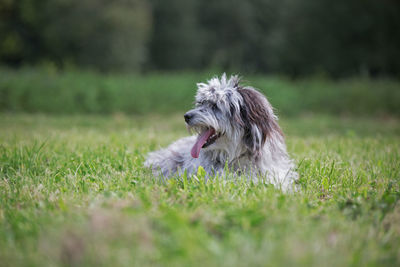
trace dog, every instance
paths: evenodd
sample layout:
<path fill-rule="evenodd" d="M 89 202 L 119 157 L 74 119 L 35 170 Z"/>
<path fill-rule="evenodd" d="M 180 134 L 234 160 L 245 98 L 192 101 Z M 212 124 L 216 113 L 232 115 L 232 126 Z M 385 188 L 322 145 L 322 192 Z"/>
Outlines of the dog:
<path fill-rule="evenodd" d="M 198 135 L 180 139 L 164 149 L 149 153 L 144 165 L 152 169 L 154 174 L 169 178 L 175 175 L 182 175 L 185 171 L 189 177 L 197 172 L 200 165 L 206 171 L 208 179 L 216 175 L 224 176 L 227 170 L 239 176 L 245 176 L 256 182 L 261 180 L 285 191 L 290 191 L 295 188 L 295 183 L 298 178 L 293 160 L 288 156 L 283 133 L 277 122 L 277 117 L 266 97 L 252 87 L 242 85 L 237 75 L 232 76 L 228 79 L 225 73 L 220 78 L 214 77 L 206 83 L 197 83 L 198 88 L 195 100 L 195 108 L 184 114 L 184 119 L 190 132 L 194 132 Z"/>

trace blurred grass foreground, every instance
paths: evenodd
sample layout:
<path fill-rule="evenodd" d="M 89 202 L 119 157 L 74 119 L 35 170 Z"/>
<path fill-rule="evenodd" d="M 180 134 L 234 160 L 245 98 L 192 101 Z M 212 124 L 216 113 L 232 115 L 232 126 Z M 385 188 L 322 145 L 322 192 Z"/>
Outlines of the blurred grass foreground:
<path fill-rule="evenodd" d="M 156 113 L 171 113 L 185 111 L 192 106 L 196 89 L 196 83 L 205 81 L 216 74 L 202 72 L 170 73 L 166 74 L 154 73 L 144 75 L 132 74 L 103 74 L 85 71 L 67 71 L 61 72 L 39 68 L 35 69 L 29 68 L 14 70 L 2 68 L 0 72 L 0 112 L 30 112 L 55 114 L 98 113 L 102 114 L 117 113 L 135 114 Z M 292 80 L 276 76 L 249 75 L 244 77 L 243 83 L 254 87 L 262 91 L 281 115 L 291 116 L 310 113 L 342 115 L 381 116 L 400 116 L 400 82 L 392 79 L 347 78 L 337 81 L 321 78 L 305 78 L 298 80 Z"/>

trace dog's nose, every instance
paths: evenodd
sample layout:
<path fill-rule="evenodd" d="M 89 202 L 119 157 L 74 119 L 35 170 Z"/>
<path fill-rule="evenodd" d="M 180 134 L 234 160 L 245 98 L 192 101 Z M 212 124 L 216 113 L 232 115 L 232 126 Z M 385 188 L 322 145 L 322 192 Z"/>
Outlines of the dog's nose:
<path fill-rule="evenodd" d="M 190 119 L 194 116 L 191 115 L 193 114 L 187 113 L 185 115 L 184 113 L 184 118 L 186 123 L 189 123 Z"/>

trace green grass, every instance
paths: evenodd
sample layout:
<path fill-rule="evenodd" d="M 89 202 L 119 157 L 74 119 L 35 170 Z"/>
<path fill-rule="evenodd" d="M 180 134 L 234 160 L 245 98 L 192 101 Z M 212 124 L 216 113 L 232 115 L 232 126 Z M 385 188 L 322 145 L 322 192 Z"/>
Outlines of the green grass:
<path fill-rule="evenodd" d="M 382 120 L 362 118 L 315 117 L 311 116 L 282 119 L 281 124 L 287 136 L 288 150 L 299 165 L 301 192 L 286 195 L 270 186 L 247 183 L 241 180 L 210 180 L 206 185 L 202 176 L 188 181 L 181 177 L 164 182 L 154 178 L 142 165 L 147 152 L 168 144 L 187 133 L 180 115 L 160 116 L 83 116 L 3 115 L 0 119 L 0 266 L 56 266 L 60 265 L 97 266 L 251 266 L 293 266 L 394 266 L 400 264 L 400 125 L 397 119 Z"/>
<path fill-rule="evenodd" d="M 196 83 L 205 81 L 217 74 L 215 72 L 193 73 L 151 73 L 142 75 L 116 74 L 110 75 L 81 71 L 75 71 L 57 72 L 51 69 L 33 69 L 9 70 L 0 68 L 0 111 L 7 112 L 30 112 L 54 114 L 111 114 L 121 112 L 127 114 L 167 113 L 179 112 L 191 108 L 196 90 Z M 292 116 L 308 113 L 327 114 L 348 114 L 368 116 L 385 115 L 400 117 L 400 84 L 399 80 L 381 79 L 375 80 L 356 78 L 337 81 L 333 81 L 321 78 L 311 78 L 293 81 L 282 77 L 272 77 L 257 75 L 244 75 L 244 84 L 254 86 L 267 95 L 273 105 L 281 115 Z"/>

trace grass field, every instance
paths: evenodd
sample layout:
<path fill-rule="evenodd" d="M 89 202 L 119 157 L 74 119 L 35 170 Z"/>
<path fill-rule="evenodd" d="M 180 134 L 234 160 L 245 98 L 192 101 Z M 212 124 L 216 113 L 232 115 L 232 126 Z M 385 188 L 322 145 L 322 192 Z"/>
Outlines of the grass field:
<path fill-rule="evenodd" d="M 161 73 L 133 74 L 105 74 L 83 71 L 67 71 L 61 72 L 51 69 L 30 68 L 17 70 L 9 70 L 0 67 L 0 112 L 18 112 L 60 114 L 112 114 L 118 112 L 129 114 L 170 113 L 178 112 L 191 108 L 196 90 L 196 83 L 205 81 L 222 72 Z M 280 115 L 293 116 L 310 113 L 343 115 L 380 116 L 387 115 L 400 117 L 400 80 L 385 78 L 373 79 L 357 77 L 334 81 L 323 77 L 312 77 L 293 80 L 283 77 L 259 75 L 243 75 L 243 84 L 256 87 L 267 96 Z"/>
<path fill-rule="evenodd" d="M 181 115 L 161 116 L 129 116 L 118 114 L 111 116 L 76 116 L 8 115 L 2 114 L 0 121 L 0 266 L 53 266 L 57 265 L 94 266 L 278 266 L 302 265 L 307 266 L 393 266 L 400 264 L 400 124 L 397 119 L 338 118 L 329 116 L 317 117 L 313 116 L 281 119 L 281 124 L 287 136 L 288 150 L 297 163 L 302 191 L 288 196 L 267 185 L 253 184 L 238 180 L 210 180 L 206 185 L 201 174 L 189 181 L 179 178 L 164 182 L 157 180 L 142 166 L 145 154 L 187 134 Z"/>

